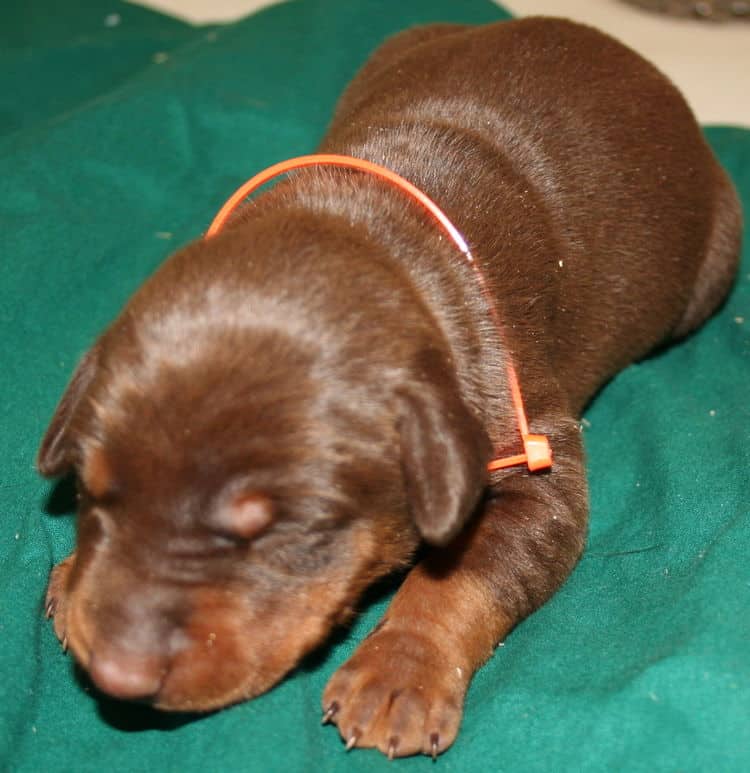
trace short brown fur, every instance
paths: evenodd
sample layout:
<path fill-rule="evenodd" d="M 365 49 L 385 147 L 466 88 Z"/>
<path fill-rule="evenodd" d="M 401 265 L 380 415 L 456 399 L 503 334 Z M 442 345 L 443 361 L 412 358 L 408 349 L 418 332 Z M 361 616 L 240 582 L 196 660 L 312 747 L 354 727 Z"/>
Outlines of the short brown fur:
<path fill-rule="evenodd" d="M 437 227 L 402 193 L 361 173 L 320 168 L 296 174 L 246 207 L 219 236 L 180 250 L 145 283 L 79 366 L 41 445 L 38 467 L 47 476 L 77 469 L 81 486 L 77 551 L 53 571 L 47 600 L 56 631 L 103 691 L 173 710 L 207 710 L 252 697 L 272 686 L 351 615 L 363 590 L 378 577 L 409 563 L 422 539 L 433 545 L 396 595 L 384 619 L 327 686 L 322 706 L 349 745 L 373 746 L 392 756 L 441 753 L 456 738 L 466 689 L 474 673 L 517 622 L 546 601 L 564 582 L 584 547 L 588 498 L 578 418 L 587 401 L 618 369 L 700 326 L 726 295 L 736 269 L 741 226 L 738 199 L 680 95 L 650 64 L 606 35 L 565 21 L 534 18 L 476 28 L 441 25 L 407 31 L 382 45 L 343 95 L 321 149 L 368 158 L 401 173 L 439 202 L 469 240 L 496 298 L 503 329 L 494 329 L 476 277 Z M 491 452 L 514 453 L 519 443 L 504 372 L 509 359 L 517 368 L 533 431 L 549 434 L 556 460 L 551 473 L 485 472 Z"/>

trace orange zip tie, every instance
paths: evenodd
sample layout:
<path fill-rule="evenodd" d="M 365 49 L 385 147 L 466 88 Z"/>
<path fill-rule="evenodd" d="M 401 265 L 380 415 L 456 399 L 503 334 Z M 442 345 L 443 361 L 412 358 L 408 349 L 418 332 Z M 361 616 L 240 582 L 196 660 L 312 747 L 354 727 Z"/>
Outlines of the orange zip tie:
<path fill-rule="evenodd" d="M 473 269 L 489 307 L 494 322 L 499 332 L 501 326 L 494 302 L 483 273 L 476 262 L 464 238 L 437 204 L 422 191 L 404 178 L 387 168 L 366 160 L 338 154 L 314 154 L 293 158 L 273 165 L 255 175 L 237 189 L 221 208 L 205 234 L 205 238 L 211 238 L 221 230 L 238 205 L 253 192 L 275 177 L 295 170 L 312 166 L 326 165 L 350 168 L 366 172 L 391 183 L 410 196 L 433 216 L 462 253 Z M 530 434 L 520 388 L 514 366 L 508 363 L 508 380 L 524 449 L 524 454 L 498 458 L 488 462 L 488 472 L 525 464 L 531 472 L 552 467 L 552 457 L 548 438 L 544 435 Z"/>

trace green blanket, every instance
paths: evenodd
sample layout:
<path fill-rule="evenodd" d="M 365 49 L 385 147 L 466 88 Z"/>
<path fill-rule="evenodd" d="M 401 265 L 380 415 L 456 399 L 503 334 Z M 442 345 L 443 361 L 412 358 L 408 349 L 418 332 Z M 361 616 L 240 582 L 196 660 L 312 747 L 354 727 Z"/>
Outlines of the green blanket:
<path fill-rule="evenodd" d="M 201 234 L 225 197 L 255 170 L 284 157 L 310 152 L 323 131 L 337 95 L 369 52 L 389 33 L 413 24 L 437 21 L 487 22 L 503 16 L 488 0 L 308 0 L 286 3 L 227 27 L 194 28 L 115 0 L 30 0 L 0 9 L 0 177 L 2 366 L 0 376 L 3 475 L 0 481 L 0 769 L 16 771 L 304 771 L 368 770 L 521 771 L 750 771 L 750 509 L 746 492 L 750 419 L 750 257 L 746 248 L 738 283 L 724 310 L 693 338 L 621 373 L 590 406 L 584 423 L 591 487 L 591 528 L 587 552 L 570 580 L 550 603 L 516 630 L 472 683 L 459 741 L 436 765 L 422 757 L 390 764 L 373 750 L 345 753 L 335 727 L 319 727 L 320 696 L 326 680 L 379 617 L 388 599 L 380 595 L 346 634 L 265 696 L 203 718 L 163 715 L 144 708 L 95 699 L 61 651 L 40 608 L 49 568 L 71 550 L 75 533 L 70 482 L 48 484 L 32 469 L 36 446 L 78 357 L 148 273 L 176 247 Z M 750 206 L 750 131 L 709 129 L 708 137 Z"/>

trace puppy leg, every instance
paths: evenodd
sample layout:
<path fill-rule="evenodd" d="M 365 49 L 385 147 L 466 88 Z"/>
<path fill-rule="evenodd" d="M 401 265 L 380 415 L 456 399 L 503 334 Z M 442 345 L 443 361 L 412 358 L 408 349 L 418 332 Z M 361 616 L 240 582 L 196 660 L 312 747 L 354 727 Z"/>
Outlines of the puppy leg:
<path fill-rule="evenodd" d="M 499 492 L 487 501 L 475 523 L 448 548 L 435 551 L 409 574 L 383 620 L 331 679 L 323 695 L 324 718 L 334 721 L 348 746 L 375 747 L 391 757 L 423 753 L 435 756 L 453 743 L 459 727 L 465 693 L 475 671 L 489 658 L 497 645 L 518 622 L 547 600 L 568 576 L 584 545 L 587 512 L 586 489 L 578 427 L 569 430 L 567 442 L 556 440 L 556 447 L 573 449 L 562 455 L 558 449 L 554 473 L 543 475 L 518 474 L 505 480 Z"/>
<path fill-rule="evenodd" d="M 724 171 L 719 169 L 718 173 L 716 206 L 714 212 L 713 229 L 706 247 L 706 254 L 697 276 L 690 301 L 678 326 L 673 335 L 674 338 L 681 338 L 699 327 L 717 308 L 725 298 L 736 278 L 739 260 L 742 229 L 742 215 L 741 208 L 735 189 Z"/>
<path fill-rule="evenodd" d="M 437 23 L 405 30 L 389 38 L 376 49 L 339 98 L 333 119 L 333 125 L 347 120 L 350 113 L 365 100 L 370 92 L 372 82 L 386 67 L 393 67 L 399 59 L 420 44 L 468 29 L 465 25 Z M 320 149 L 335 151 L 337 147 L 330 147 L 324 142 Z"/>
<path fill-rule="evenodd" d="M 347 89 L 347 93 L 360 91 L 365 86 L 368 79 L 382 71 L 386 67 L 394 65 L 398 59 L 419 45 L 453 34 L 469 29 L 466 25 L 443 23 L 435 23 L 429 25 L 419 26 L 408 29 L 391 36 L 375 50 Z"/>
<path fill-rule="evenodd" d="M 53 568 L 49 580 L 45 600 L 45 613 L 48 618 L 54 616 L 54 630 L 64 649 L 67 649 L 66 622 L 67 588 L 71 571 L 75 565 L 76 555 L 75 550 L 73 553 Z"/>

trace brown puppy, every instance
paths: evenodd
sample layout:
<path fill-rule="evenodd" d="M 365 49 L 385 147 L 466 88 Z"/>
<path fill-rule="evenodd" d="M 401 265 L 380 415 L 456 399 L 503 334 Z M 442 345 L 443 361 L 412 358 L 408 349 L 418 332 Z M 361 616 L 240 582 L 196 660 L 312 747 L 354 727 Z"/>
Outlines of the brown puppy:
<path fill-rule="evenodd" d="M 368 583 L 409 562 L 422 539 L 434 547 L 407 578 L 382 622 L 331 680 L 322 699 L 326 717 L 336 722 L 347 745 L 372 746 L 392 755 L 441 752 L 455 740 L 470 678 L 517 622 L 546 601 L 567 577 L 585 545 L 587 498 L 578 416 L 592 394 L 621 367 L 702 324 L 728 291 L 736 266 L 741 223 L 737 198 L 679 93 L 651 65 L 615 41 L 589 28 L 551 19 L 527 19 L 477 28 L 436 26 L 404 32 L 379 49 L 344 95 L 321 149 L 371 159 L 402 174 L 439 202 L 470 242 L 494 295 L 503 325 L 496 330 L 474 273 L 432 220 L 399 190 L 360 172 L 319 167 L 293 176 L 247 206 L 220 235 L 180 250 L 149 279 L 81 362 L 40 446 L 39 469 L 47 476 L 75 470 L 80 484 L 78 548 L 52 574 L 47 603 L 58 635 L 104 692 L 171 710 L 207 710 L 255 696 L 273 685 L 350 614 Z M 492 452 L 515 453 L 520 445 L 504 367 L 510 358 L 517 368 L 532 430 L 549 434 L 556 462 L 550 472 L 532 474 L 522 468 L 486 474 Z"/>

